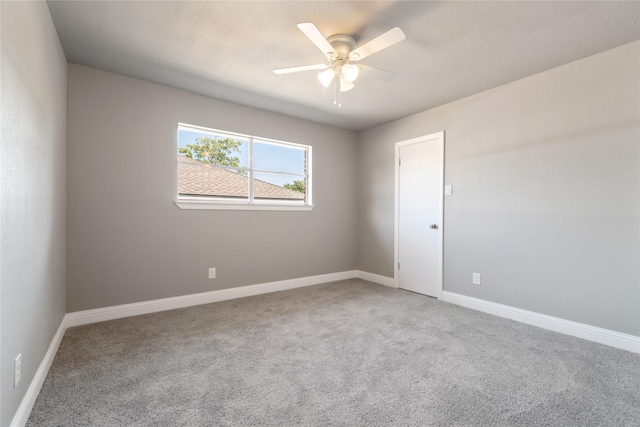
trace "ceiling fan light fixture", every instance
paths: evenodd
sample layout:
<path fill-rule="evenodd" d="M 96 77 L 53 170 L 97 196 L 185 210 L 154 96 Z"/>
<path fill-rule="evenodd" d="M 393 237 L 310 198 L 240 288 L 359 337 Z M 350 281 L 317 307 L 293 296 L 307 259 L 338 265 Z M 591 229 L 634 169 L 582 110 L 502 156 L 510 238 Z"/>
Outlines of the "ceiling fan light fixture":
<path fill-rule="evenodd" d="M 341 72 L 347 82 L 352 82 L 356 80 L 359 74 L 359 68 L 357 65 L 351 64 L 347 64 L 342 67 L 342 68 Z"/>
<path fill-rule="evenodd" d="M 318 74 L 318 78 L 323 87 L 328 88 L 335 76 L 335 71 L 331 68 L 328 69 Z"/>
<path fill-rule="evenodd" d="M 356 48 L 356 41 L 352 36 L 344 34 L 335 34 L 327 38 L 320 31 L 312 22 L 298 23 L 298 27 L 307 37 L 324 55 L 328 63 L 283 68 L 274 70 L 275 74 L 284 74 L 314 70 L 323 70 L 317 76 L 322 86 L 327 90 L 334 82 L 334 104 L 341 107 L 341 93 L 353 89 L 355 81 L 358 77 L 361 65 L 349 63 L 352 61 L 356 62 L 391 46 L 405 39 L 405 34 L 397 27 L 390 30 Z M 368 67 L 387 81 L 396 74 L 370 67 Z"/>
<path fill-rule="evenodd" d="M 342 92 L 346 92 L 354 88 L 354 84 L 350 81 L 347 80 L 344 75 L 340 75 L 340 91 Z"/>

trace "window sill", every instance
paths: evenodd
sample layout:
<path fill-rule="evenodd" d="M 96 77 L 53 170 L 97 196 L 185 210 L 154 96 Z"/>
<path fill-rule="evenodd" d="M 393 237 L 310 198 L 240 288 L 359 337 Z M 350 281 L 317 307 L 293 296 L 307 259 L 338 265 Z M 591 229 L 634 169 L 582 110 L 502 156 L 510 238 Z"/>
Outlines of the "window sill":
<path fill-rule="evenodd" d="M 174 202 L 180 209 L 193 210 L 247 210 L 270 211 L 312 211 L 313 205 L 274 204 L 260 203 L 255 203 L 251 204 L 247 203 L 229 203 L 194 200 L 178 200 Z"/>

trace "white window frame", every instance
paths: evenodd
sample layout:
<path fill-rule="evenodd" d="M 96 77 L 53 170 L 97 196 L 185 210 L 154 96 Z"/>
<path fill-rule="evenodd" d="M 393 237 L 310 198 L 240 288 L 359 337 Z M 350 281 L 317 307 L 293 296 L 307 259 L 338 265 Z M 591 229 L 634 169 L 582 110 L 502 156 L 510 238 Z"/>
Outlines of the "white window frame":
<path fill-rule="evenodd" d="M 313 208 L 312 199 L 312 150 L 311 146 L 266 138 L 203 127 L 179 122 L 176 137 L 178 137 L 180 130 L 189 130 L 201 133 L 208 133 L 213 135 L 234 138 L 241 138 L 249 141 L 248 148 L 248 167 L 239 167 L 234 169 L 248 171 L 248 200 L 235 200 L 223 198 L 190 196 L 183 196 L 178 193 L 175 203 L 180 209 L 213 210 L 261 210 L 284 211 L 309 211 Z M 292 147 L 304 150 L 306 154 L 306 171 L 304 175 L 267 170 L 253 169 L 253 144 L 254 140 L 259 143 L 264 143 Z M 296 175 L 303 177 L 306 183 L 306 193 L 304 201 L 267 200 L 254 200 L 253 189 L 254 173 L 262 173 Z M 179 144 L 176 139 L 176 146 Z"/>

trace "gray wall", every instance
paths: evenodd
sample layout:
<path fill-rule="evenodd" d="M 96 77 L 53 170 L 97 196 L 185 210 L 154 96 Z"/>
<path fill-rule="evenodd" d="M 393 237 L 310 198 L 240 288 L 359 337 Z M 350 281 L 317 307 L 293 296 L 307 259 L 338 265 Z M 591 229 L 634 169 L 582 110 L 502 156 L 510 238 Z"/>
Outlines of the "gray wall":
<path fill-rule="evenodd" d="M 446 131 L 445 183 L 453 185 L 453 195 L 445 198 L 444 251 L 444 290 L 630 334 L 640 335 L 639 211 L 640 201 L 639 149 L 640 133 L 639 41 L 361 133 L 359 137 L 359 269 L 393 278 L 394 200 L 394 142 L 442 130 Z M 471 285 L 472 272 L 482 273 L 482 286 Z"/>
<path fill-rule="evenodd" d="M 0 3 L 1 13 L 1 121 L 0 266 L 1 298 L 1 425 L 8 427 L 65 313 L 65 284 L 66 184 L 65 169 L 67 64 L 45 2 L 4 2 Z M 13 389 L 13 359 L 22 352 L 22 378 L 18 388 Z"/>
<path fill-rule="evenodd" d="M 352 132 L 239 105 L 74 64 L 69 64 L 68 97 L 68 312 L 267 282 L 356 269 L 357 264 L 356 187 L 357 135 Z M 178 121 L 192 124 L 313 146 L 313 211 L 304 212 L 181 210 L 174 203 L 177 190 L 176 134 Z M 217 267 L 217 279 L 207 280 L 208 267 Z"/>

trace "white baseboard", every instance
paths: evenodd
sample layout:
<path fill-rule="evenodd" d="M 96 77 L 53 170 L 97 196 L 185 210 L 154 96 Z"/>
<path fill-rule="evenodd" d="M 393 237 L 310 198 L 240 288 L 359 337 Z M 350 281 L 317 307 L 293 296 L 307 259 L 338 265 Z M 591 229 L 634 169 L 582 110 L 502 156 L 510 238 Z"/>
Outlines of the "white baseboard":
<path fill-rule="evenodd" d="M 303 287 L 358 277 L 358 271 L 349 271 L 319 275 L 239 287 L 174 297 L 141 302 L 108 307 L 68 313 L 66 317 L 66 326 L 70 327 L 133 316 L 205 304 L 285 290 Z"/>
<path fill-rule="evenodd" d="M 365 280 L 382 285 L 394 288 L 397 288 L 395 283 L 394 278 L 392 278 L 363 271 L 357 270 L 357 277 L 363 280 Z"/>
<path fill-rule="evenodd" d="M 487 301 L 451 292 L 443 291 L 443 301 L 483 312 L 557 332 L 573 336 L 640 354 L 640 337 L 609 330 L 559 318 Z"/>
<path fill-rule="evenodd" d="M 21 427 L 26 425 L 32 409 L 43 385 L 66 330 L 66 315 L 62 320 L 50 344 L 48 349 L 35 374 L 16 412 L 10 425 L 13 427 Z"/>

